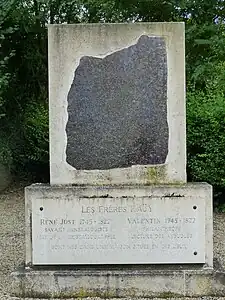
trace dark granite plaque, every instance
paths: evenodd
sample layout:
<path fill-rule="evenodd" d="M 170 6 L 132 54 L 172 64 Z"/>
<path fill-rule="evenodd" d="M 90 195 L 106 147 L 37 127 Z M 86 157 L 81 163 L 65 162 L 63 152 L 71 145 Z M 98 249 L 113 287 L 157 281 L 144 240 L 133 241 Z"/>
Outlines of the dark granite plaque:
<path fill-rule="evenodd" d="M 103 58 L 99 58 L 86 56 L 81 58 L 79 65 L 75 71 L 75 76 L 68 95 L 68 122 L 66 127 L 67 139 L 67 147 L 66 152 L 68 164 L 78 169 L 87 170 L 120 168 L 135 165 L 155 165 L 165 163 L 168 152 L 167 94 L 167 58 L 165 40 L 160 37 L 141 36 L 137 44 L 113 53 Z"/>

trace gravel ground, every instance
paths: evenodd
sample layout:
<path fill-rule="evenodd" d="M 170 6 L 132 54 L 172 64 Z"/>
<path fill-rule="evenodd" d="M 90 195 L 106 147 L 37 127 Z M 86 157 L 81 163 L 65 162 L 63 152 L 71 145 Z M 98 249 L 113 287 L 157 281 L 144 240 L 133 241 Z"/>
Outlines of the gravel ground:
<path fill-rule="evenodd" d="M 20 264 L 22 265 L 24 261 L 24 210 L 24 191 L 23 186 L 16 186 L 11 188 L 0 194 L 0 300 L 15 300 L 20 298 L 17 298 L 8 296 L 10 292 L 9 281 L 9 274 Z M 225 269 L 225 214 L 214 214 L 214 252 L 215 262 L 214 264 L 215 268 L 220 270 Z M 215 299 L 220 300 L 225 300 L 225 296 L 221 298 L 209 297 L 196 298 L 198 299 L 211 300 Z M 88 298 L 92 300 L 99 298 Z M 190 300 L 191 298 L 181 298 Z M 180 300 L 177 297 L 176 300 Z"/>

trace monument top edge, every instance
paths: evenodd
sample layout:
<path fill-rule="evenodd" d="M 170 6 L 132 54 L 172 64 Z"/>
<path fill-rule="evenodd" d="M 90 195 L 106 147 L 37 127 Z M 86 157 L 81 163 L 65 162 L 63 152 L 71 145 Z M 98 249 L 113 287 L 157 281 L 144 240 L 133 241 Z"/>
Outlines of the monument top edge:
<path fill-rule="evenodd" d="M 81 26 L 90 27 L 94 27 L 113 26 L 139 26 L 152 25 L 167 26 L 165 25 L 179 26 L 177 25 L 184 26 L 185 24 L 185 22 L 137 22 L 133 23 L 129 22 L 125 22 L 123 23 L 86 23 L 68 24 L 46 24 L 47 28 L 56 27 L 77 27 Z"/>
<path fill-rule="evenodd" d="M 155 189 L 162 188 L 172 188 L 170 189 L 177 188 L 185 188 L 192 189 L 205 188 L 209 188 L 213 187 L 209 184 L 205 182 L 190 182 L 186 183 L 179 183 L 161 184 L 138 185 L 131 184 L 133 185 L 104 185 L 74 184 L 60 184 L 38 183 L 34 183 L 30 185 L 25 187 L 25 189 L 62 189 L 60 188 L 69 189 L 93 189 L 91 188 L 100 189 L 148 189 L 157 188 Z"/>

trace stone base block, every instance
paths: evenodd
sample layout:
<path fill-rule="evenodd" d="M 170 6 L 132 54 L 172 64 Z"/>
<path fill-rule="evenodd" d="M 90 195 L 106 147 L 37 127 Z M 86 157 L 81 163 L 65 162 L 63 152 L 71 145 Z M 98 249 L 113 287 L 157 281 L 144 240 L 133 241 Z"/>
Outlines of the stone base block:
<path fill-rule="evenodd" d="M 109 298 L 132 297 L 158 297 L 163 298 L 188 296 L 192 297 L 203 296 L 223 296 L 225 293 L 225 273 L 218 273 L 210 271 L 194 270 L 145 270 L 136 267 L 136 269 L 108 270 L 69 270 L 65 271 L 55 270 L 29 270 L 12 273 L 13 281 L 12 291 L 14 296 L 40 298 L 65 298 L 88 297 L 105 297 Z"/>
<path fill-rule="evenodd" d="M 53 186 L 38 184 L 27 187 L 25 191 L 26 205 L 26 267 L 38 266 L 97 265 L 127 265 L 196 264 L 206 268 L 213 268 L 213 262 L 212 187 L 208 184 L 194 183 L 178 185 L 125 186 L 67 186 L 61 185 Z"/>
<path fill-rule="evenodd" d="M 26 205 L 26 253 L 25 270 L 14 272 L 12 276 L 12 290 L 14 295 L 26 297 L 53 298 L 64 298 L 96 296 L 105 297 L 157 297 L 213 295 L 220 295 L 225 293 L 225 277 L 223 273 L 213 273 L 213 260 L 212 187 L 207 184 L 199 183 L 197 184 L 134 186 L 67 186 L 61 185 L 53 186 L 38 184 L 27 187 L 25 191 Z"/>

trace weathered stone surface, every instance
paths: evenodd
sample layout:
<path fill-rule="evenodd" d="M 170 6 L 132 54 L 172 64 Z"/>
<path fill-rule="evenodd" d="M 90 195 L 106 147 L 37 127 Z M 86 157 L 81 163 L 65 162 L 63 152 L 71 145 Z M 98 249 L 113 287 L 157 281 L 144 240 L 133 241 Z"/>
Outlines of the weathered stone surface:
<path fill-rule="evenodd" d="M 40 265 L 99 264 L 160 264 L 183 263 L 205 263 L 205 249 L 204 245 L 205 233 L 205 203 L 200 199 L 180 197 L 161 197 L 152 195 L 140 197 L 115 198 L 104 196 L 105 197 L 85 198 L 72 197 L 65 193 L 64 197 L 35 199 L 32 203 L 32 223 L 33 263 Z"/>
<path fill-rule="evenodd" d="M 138 164 L 153 165 L 165 163 L 168 152 L 167 94 L 167 58 L 165 41 L 163 37 L 150 37 L 142 35 L 136 44 L 122 50 L 112 53 L 104 58 L 90 57 L 82 57 L 76 70 L 73 82 L 68 95 L 68 121 L 66 129 L 67 135 L 67 162 L 77 169 L 105 169 L 127 167 Z"/>
<path fill-rule="evenodd" d="M 205 296 L 209 300 L 211 295 L 222 296 L 225 294 L 225 283 L 224 285 L 225 276 L 225 272 L 215 272 L 204 270 L 180 270 L 176 269 L 158 270 L 152 270 L 147 267 L 140 266 L 135 268 L 129 267 L 120 270 L 117 268 L 112 268 L 108 267 L 96 270 L 85 268 L 78 270 L 65 271 L 61 270 L 43 271 L 33 270 L 14 272 L 12 275 L 13 279 L 12 290 L 14 295 L 26 297 L 36 297 L 37 295 L 41 298 L 74 298 L 97 297 L 114 298 L 129 297 L 133 299 L 136 297 L 142 297 L 149 298 L 155 297 L 164 298 L 191 297 L 200 297 Z"/>
<path fill-rule="evenodd" d="M 26 264 L 48 265 L 89 264 L 143 264 L 200 263 L 212 268 L 212 201 L 211 186 L 202 184 L 189 185 L 171 186 L 122 187 L 88 187 L 54 186 L 36 185 L 26 188 Z"/>
<path fill-rule="evenodd" d="M 49 98 L 50 120 L 50 184 L 86 184 L 90 185 L 127 184 L 186 183 L 186 141 L 185 118 L 185 102 L 184 23 L 163 23 L 107 24 L 58 25 L 49 25 Z"/>

